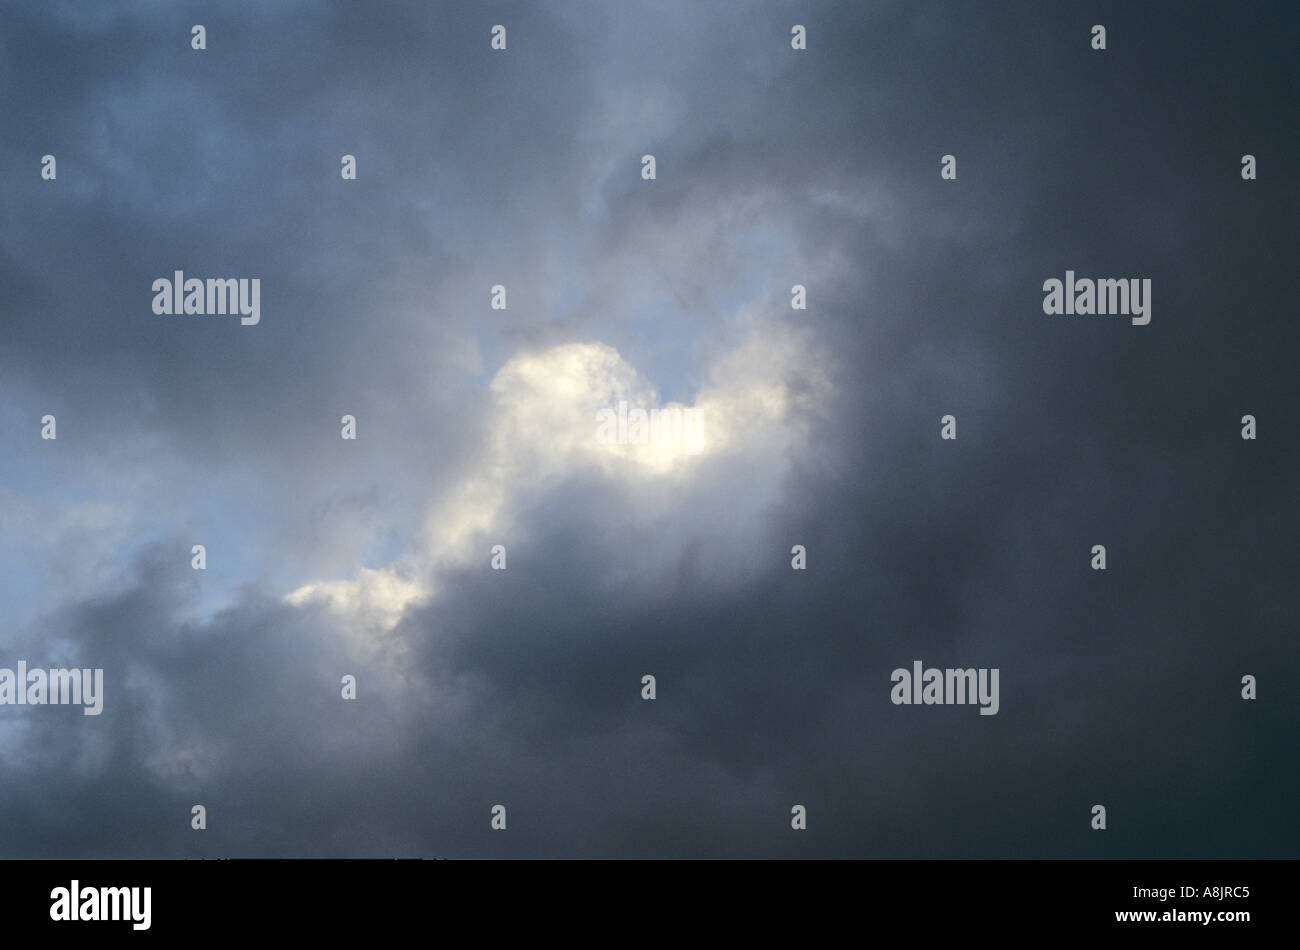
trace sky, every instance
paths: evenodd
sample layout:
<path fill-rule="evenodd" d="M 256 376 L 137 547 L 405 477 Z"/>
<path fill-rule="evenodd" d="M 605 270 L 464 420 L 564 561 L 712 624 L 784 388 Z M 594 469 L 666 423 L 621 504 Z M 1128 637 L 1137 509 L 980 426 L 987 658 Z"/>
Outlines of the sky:
<path fill-rule="evenodd" d="M 1287 5 L 689 0 L 305 3 L 13 0 L 0 20 L 0 666 L 103 668 L 103 711 L 0 704 L 0 857 L 891 858 L 1295 858 L 1297 543 L 1297 332 L 1293 304 L 1298 13 Z M 1000 670 L 1000 710 L 891 702 L 892 671 L 925 666 Z M 1078 277 L 1151 279 L 1151 318 L 1045 315 L 1043 282 Z M 154 279 L 259 278 L 262 319 L 154 313 Z M 597 413 L 620 404 L 696 412 L 700 446 L 612 444 L 597 438 Z"/>

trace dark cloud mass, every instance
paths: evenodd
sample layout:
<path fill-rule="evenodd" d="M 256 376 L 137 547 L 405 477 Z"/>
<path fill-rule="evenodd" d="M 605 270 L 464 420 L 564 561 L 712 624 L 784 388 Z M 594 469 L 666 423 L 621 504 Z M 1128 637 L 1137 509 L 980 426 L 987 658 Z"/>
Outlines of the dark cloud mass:
<path fill-rule="evenodd" d="M 0 857 L 388 856 L 473 857 L 1296 857 L 1295 807 L 1298 396 L 1294 297 L 1297 13 L 1293 5 L 771 2 L 30 3 L 0 10 L 0 443 L 0 665 L 103 667 L 105 711 L 0 705 Z M 592 413 L 625 397 L 700 408 L 709 449 L 691 457 L 601 453 Z M 1065 274 L 1152 279 L 1152 321 L 1044 315 L 1042 281 Z M 263 320 L 153 314 L 151 282 L 180 268 L 190 277 L 260 277 Z M 890 703 L 891 671 L 925 665 L 1000 668 L 1000 711 Z M 1107 25 L 1108 49 L 1089 49 L 1091 24 Z M 957 156 L 958 180 L 940 180 L 940 155 Z M 494 803 L 508 806 L 508 831 L 488 827 Z M 792 284 L 808 285 L 808 310 L 790 309 Z M 807 25 L 808 50 L 790 49 L 791 24 Z M 507 51 L 488 49 L 494 23 L 508 27 Z M 1105 833 L 1088 828 L 1093 804 L 1109 809 Z M 1088 568 L 1093 544 L 1107 545 L 1107 571 Z M 338 438 L 344 413 L 359 420 L 355 443 Z M 358 180 L 340 179 L 341 155 L 357 156 Z M 944 414 L 958 417 L 957 441 L 938 438 Z M 808 807 L 807 831 L 790 830 L 793 804 Z M 790 570 L 793 544 L 807 546 L 808 570 Z M 1242 675 L 1258 676 L 1259 699 L 1241 699 Z M 207 26 L 207 50 L 189 48 L 193 23 Z M 208 830 L 190 830 L 194 803 L 208 808 Z M 1258 157 L 1258 181 L 1239 177 L 1245 153 Z M 496 543 L 508 547 L 507 571 L 488 568 Z M 655 702 L 640 699 L 642 674 L 658 677 Z M 1258 418 L 1258 440 L 1238 437 L 1245 413 Z M 508 287 L 508 309 L 490 309 L 492 285 Z M 39 438 L 43 414 L 57 416 L 58 439 Z M 341 675 L 357 676 L 357 700 L 340 698 Z M 39 177 L 44 154 L 57 156 L 57 181 Z M 189 567 L 196 543 L 207 545 L 207 570 Z M 657 180 L 640 179 L 645 153 L 656 155 Z"/>

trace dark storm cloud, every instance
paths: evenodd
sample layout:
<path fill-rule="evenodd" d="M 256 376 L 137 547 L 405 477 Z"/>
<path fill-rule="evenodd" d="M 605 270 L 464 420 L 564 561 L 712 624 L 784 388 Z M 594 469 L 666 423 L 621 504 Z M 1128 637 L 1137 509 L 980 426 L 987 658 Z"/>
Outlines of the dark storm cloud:
<path fill-rule="evenodd" d="M 3 638 L 8 657 L 106 668 L 105 714 L 7 707 L 0 739 L 17 771 L 2 797 L 6 855 L 1115 856 L 1293 856 L 1295 763 L 1283 753 L 1297 720 L 1286 677 L 1295 604 L 1295 329 L 1285 270 L 1297 210 L 1285 163 L 1294 149 L 1293 15 L 1226 12 L 1206 5 L 1044 10 L 1040 4 L 968 5 L 517 5 L 497 12 L 411 3 L 269 10 L 148 7 L 80 22 L 31 4 L 4 14 L 5 127 L 3 391 L 12 480 L 25 497 L 38 472 L 46 505 L 129 494 L 184 513 L 210 479 L 222 489 L 199 524 L 232 521 L 251 534 L 224 611 L 192 614 L 216 574 L 188 570 L 189 534 L 153 522 L 123 536 L 98 588 L 76 571 L 67 596 Z M 386 634 L 318 605 L 286 606 L 282 583 L 350 574 L 369 551 L 413 543 L 429 502 L 474 474 L 492 411 L 482 385 L 512 355 L 572 341 L 606 341 L 664 385 L 695 385 L 746 337 L 738 304 L 801 334 L 833 386 L 808 412 L 770 500 L 738 463 L 710 459 L 680 492 L 577 468 L 512 486 L 510 570 L 455 567 Z M 258 328 L 151 314 L 149 282 L 180 266 L 194 276 L 262 276 L 265 318 Z M 1043 315 L 1041 283 L 1065 273 L 1153 278 L 1153 322 Z M 912 663 L 1001 668 L 1001 711 L 890 705 L 889 673 Z M 114 446 L 175 474 L 162 488 L 122 475 L 96 494 L 94 461 Z M 34 419 L 60 408 L 59 468 L 35 457 Z M 343 411 L 361 419 L 360 452 L 339 455 L 335 423 Z M 486 52 L 487 26 L 509 25 L 509 53 Z M 192 22 L 208 25 L 209 51 L 191 54 L 185 38 Z M 510 285 L 510 311 L 487 309 L 487 287 Z M 57 186 L 35 175 L 46 150 L 60 157 Z M 637 161 L 656 153 L 660 180 L 641 188 Z M 359 181 L 337 180 L 340 154 L 358 154 Z M 788 287 L 808 283 L 809 311 L 789 310 Z M 1094 802 L 1111 810 L 1104 836 L 1086 826 Z M 1239 699 L 1241 674 L 1261 676 L 1259 701 Z M 790 23 L 808 25 L 809 51 L 789 50 Z M 509 832 L 487 829 L 493 803 L 509 806 Z M 1108 25 L 1108 51 L 1087 49 L 1091 23 Z M 1261 419 L 1257 443 L 1236 436 L 1245 412 Z M 189 831 L 192 803 L 209 807 L 209 831 Z M 1241 182 L 1238 160 L 1257 154 L 1261 180 Z M 793 803 L 809 806 L 808 832 L 789 831 Z M 1108 545 L 1109 570 L 1087 569 L 1092 544 Z M 958 156 L 959 181 L 939 181 L 942 154 Z M 959 440 L 939 441 L 939 417 L 957 415 Z M 358 675 L 358 702 L 340 701 L 338 679 Z M 809 571 L 789 570 L 793 543 L 808 545 Z M 655 703 L 638 699 L 644 672 L 659 677 Z"/>

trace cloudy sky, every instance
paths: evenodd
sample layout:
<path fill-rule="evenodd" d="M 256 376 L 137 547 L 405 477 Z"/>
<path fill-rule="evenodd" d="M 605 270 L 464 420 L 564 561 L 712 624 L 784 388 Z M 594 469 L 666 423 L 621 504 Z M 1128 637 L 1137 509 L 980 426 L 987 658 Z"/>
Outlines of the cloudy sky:
<path fill-rule="evenodd" d="M 338 3 L 14 0 L 0 15 L 0 667 L 103 667 L 105 711 L 0 705 L 0 855 L 7 857 L 1295 857 L 1296 810 L 1297 329 L 1294 297 L 1297 13 L 1208 4 L 510 0 Z M 151 282 L 173 274 L 261 279 L 261 321 L 153 314 Z M 1152 279 L 1152 319 L 1044 315 L 1042 283 L 1066 273 Z M 1000 710 L 891 704 L 891 671 L 925 665 L 1000 668 Z M 599 443 L 595 413 L 618 402 L 699 412 L 701 450 Z M 1107 571 L 1089 569 L 1092 545 L 1107 545 Z M 1090 830 L 1092 805 L 1108 807 L 1107 831 Z M 508 807 L 507 831 L 489 828 L 494 803 Z M 807 51 L 790 49 L 792 24 L 807 26 Z M 1107 26 L 1107 50 L 1089 48 L 1093 23 Z M 790 829 L 792 805 L 807 806 L 807 831 Z M 191 805 L 207 807 L 207 830 L 190 829 Z M 1240 698 L 1244 674 L 1258 676 L 1258 700 Z M 957 181 L 940 179 L 942 155 L 957 157 Z M 191 25 L 206 26 L 207 50 L 190 49 Z M 1240 178 L 1245 153 L 1257 156 L 1258 181 Z M 807 310 L 790 308 L 793 284 L 807 286 Z M 357 156 L 357 180 L 341 179 L 342 155 Z M 1239 437 L 1245 413 L 1258 418 L 1257 440 Z M 957 417 L 957 440 L 939 438 L 944 414 Z M 507 26 L 507 50 L 489 49 L 496 23 Z M 791 570 L 793 545 L 807 547 L 807 571 Z M 192 545 L 206 546 L 207 570 L 191 570 Z M 339 437 L 343 414 L 357 418 L 355 442 Z M 508 549 L 505 572 L 489 567 L 494 544 Z M 657 677 L 657 699 L 641 700 L 642 675 Z"/>

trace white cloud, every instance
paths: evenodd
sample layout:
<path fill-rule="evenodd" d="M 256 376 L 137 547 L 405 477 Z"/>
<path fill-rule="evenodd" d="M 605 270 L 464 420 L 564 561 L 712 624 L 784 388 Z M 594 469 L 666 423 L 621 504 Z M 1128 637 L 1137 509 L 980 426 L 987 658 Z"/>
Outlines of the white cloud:
<path fill-rule="evenodd" d="M 423 532 L 407 565 L 361 570 L 355 579 L 324 581 L 300 587 L 285 599 L 294 606 L 323 602 L 369 632 L 392 629 L 406 608 L 436 594 L 439 574 L 481 560 L 487 570 L 492 544 L 521 537 L 523 516 L 542 493 L 575 474 L 619 481 L 652 501 L 626 517 L 654 520 L 720 492 L 731 501 L 730 520 L 755 518 L 779 488 L 790 452 L 807 441 L 807 416 L 823 401 L 830 384 L 800 336 L 791 329 L 753 327 L 745 343 L 716 362 L 693 404 L 660 403 L 655 388 L 609 346 L 598 342 L 566 344 L 515 356 L 502 367 L 489 385 L 492 404 L 479 452 L 460 482 L 430 505 Z M 657 445 L 598 441 L 598 412 L 617 409 L 620 402 L 645 409 L 692 409 L 702 421 L 702 437 L 694 444 L 661 439 Z"/>

